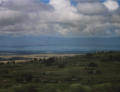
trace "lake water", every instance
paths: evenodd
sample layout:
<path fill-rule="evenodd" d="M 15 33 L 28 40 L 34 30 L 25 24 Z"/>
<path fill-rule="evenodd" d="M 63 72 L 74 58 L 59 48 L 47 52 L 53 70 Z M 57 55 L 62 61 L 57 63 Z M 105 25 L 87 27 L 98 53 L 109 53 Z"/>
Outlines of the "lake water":
<path fill-rule="evenodd" d="M 113 38 L 108 38 L 90 37 L 84 38 L 86 37 L 80 38 L 66 38 L 50 37 L 0 37 L 0 51 L 3 52 L 21 52 L 26 53 L 24 52 L 29 53 L 82 53 L 96 51 L 120 51 L 120 39 L 119 37 Z"/>

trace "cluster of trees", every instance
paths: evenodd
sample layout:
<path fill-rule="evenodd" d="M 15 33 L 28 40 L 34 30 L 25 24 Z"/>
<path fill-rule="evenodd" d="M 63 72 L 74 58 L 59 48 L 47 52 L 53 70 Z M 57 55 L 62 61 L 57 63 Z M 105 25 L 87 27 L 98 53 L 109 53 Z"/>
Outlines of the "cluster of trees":
<path fill-rule="evenodd" d="M 6 58 L 0 57 L 0 61 L 11 61 L 15 60 L 13 61 L 18 60 L 30 60 L 31 58 L 20 57 L 16 57 Z"/>
<path fill-rule="evenodd" d="M 88 52 L 85 56 L 85 58 L 96 59 L 98 59 L 105 62 L 108 61 L 109 62 L 110 61 L 114 61 L 112 62 L 116 61 L 120 61 L 120 53 L 119 52 L 115 52 L 109 51 L 111 52 L 104 52 L 103 50 L 103 52 L 89 53 Z"/>
<path fill-rule="evenodd" d="M 43 64 L 47 66 L 54 66 L 52 65 L 57 66 L 60 68 L 64 68 L 67 63 L 65 63 L 67 62 L 61 59 L 62 58 L 51 57 L 49 58 L 45 58 L 41 59 L 35 58 L 33 60 L 29 61 L 34 64 L 39 64 L 37 63 Z"/>

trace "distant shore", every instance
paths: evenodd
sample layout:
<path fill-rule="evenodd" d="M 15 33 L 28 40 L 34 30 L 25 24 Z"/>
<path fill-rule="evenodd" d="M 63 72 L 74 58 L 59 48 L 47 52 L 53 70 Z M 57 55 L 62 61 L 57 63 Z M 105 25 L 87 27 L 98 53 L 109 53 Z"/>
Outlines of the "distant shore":
<path fill-rule="evenodd" d="M 14 62 L 12 61 L 17 62 L 26 62 L 36 59 L 38 60 L 43 59 L 47 59 L 53 57 L 60 58 L 67 57 L 71 57 L 79 55 L 91 55 L 92 53 L 75 53 L 77 54 L 71 53 L 66 53 L 68 54 L 62 53 L 48 53 L 34 54 L 12 54 L 14 53 L 10 54 L 11 53 L 7 54 L 0 54 L 0 63 Z M 118 53 L 116 51 L 111 52 L 113 51 L 105 52 L 107 51 L 100 51 L 102 52 L 97 52 L 93 53 L 94 55 L 95 53 L 98 54 L 113 53 Z M 118 52 L 119 54 L 120 53 L 119 50 Z"/>
<path fill-rule="evenodd" d="M 9 54 L 11 55 L 7 54 L 9 55 L 0 55 L 0 63 L 6 63 L 15 61 L 16 63 L 21 62 L 29 62 L 30 60 L 37 59 L 47 59 L 53 57 L 61 58 L 62 57 L 72 57 L 78 55 L 83 55 L 81 54 L 30 54 L 26 55 L 28 54 L 23 55 L 15 54 Z"/>
<path fill-rule="evenodd" d="M 71 56 L 80 55 L 84 55 L 82 54 L 56 54 L 58 53 L 54 54 L 50 53 L 52 54 L 30 54 L 26 55 L 28 54 L 22 54 L 24 55 L 20 54 L 22 55 L 16 54 L 10 54 L 2 55 L 1 53 L 0 57 L 4 57 L 8 58 L 13 57 L 26 57 L 37 58 L 37 57 L 41 58 L 45 58 L 49 57 L 47 58 L 52 57 L 64 57 Z"/>
<path fill-rule="evenodd" d="M 34 54 L 39 55 L 37 54 L 43 55 L 47 55 L 51 54 L 52 55 L 57 55 L 55 54 L 60 55 L 64 55 L 62 54 L 66 55 L 70 54 L 68 55 L 73 54 L 84 54 L 89 53 L 89 51 L 65 51 L 61 52 L 63 51 L 59 52 L 49 52 L 35 51 L 0 51 L 0 56 L 3 55 L 3 56 L 12 55 L 36 55 Z M 90 51 L 90 52 L 94 52 L 95 51 Z"/>

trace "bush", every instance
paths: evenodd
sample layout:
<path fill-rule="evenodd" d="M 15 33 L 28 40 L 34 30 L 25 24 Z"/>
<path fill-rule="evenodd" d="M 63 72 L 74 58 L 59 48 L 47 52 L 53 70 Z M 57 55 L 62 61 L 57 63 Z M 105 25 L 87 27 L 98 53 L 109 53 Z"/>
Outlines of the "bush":
<path fill-rule="evenodd" d="M 72 84 L 70 87 L 70 92 L 91 92 L 91 88 L 87 86 L 84 86 L 80 84 Z"/>
<path fill-rule="evenodd" d="M 93 62 L 92 62 L 88 64 L 88 67 L 98 67 L 98 64 L 97 64 Z"/>
<path fill-rule="evenodd" d="M 112 86 L 110 83 L 105 83 L 103 84 L 99 84 L 94 86 L 93 88 L 93 92 L 111 92 Z"/>
<path fill-rule="evenodd" d="M 50 66 L 56 61 L 54 57 L 50 57 L 52 58 L 48 58 L 44 63 L 48 66 Z"/>
<path fill-rule="evenodd" d="M 31 73 L 25 73 L 21 74 L 18 74 L 16 77 L 16 81 L 19 82 L 31 82 L 33 77 Z"/>
<path fill-rule="evenodd" d="M 38 92 L 37 88 L 35 86 L 29 85 L 31 86 L 19 87 L 15 88 L 14 91 L 15 92 Z"/>

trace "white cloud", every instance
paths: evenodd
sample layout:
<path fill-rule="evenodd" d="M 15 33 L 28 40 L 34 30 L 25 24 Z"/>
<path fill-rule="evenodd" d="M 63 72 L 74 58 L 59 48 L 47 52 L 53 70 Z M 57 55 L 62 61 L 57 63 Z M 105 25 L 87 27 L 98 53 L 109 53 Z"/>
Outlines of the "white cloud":
<path fill-rule="evenodd" d="M 106 0 L 104 3 L 105 6 L 111 11 L 117 10 L 119 7 L 119 5 L 117 1 L 111 0 Z"/>
<path fill-rule="evenodd" d="M 54 7 L 53 8 L 56 10 L 52 13 L 56 16 L 53 17 L 57 17 L 57 20 L 75 20 L 76 19 L 77 20 L 78 19 L 80 15 L 77 14 L 77 9 L 71 5 L 70 1 L 68 0 L 50 0 L 50 5 Z"/>
<path fill-rule="evenodd" d="M 4 3 L 1 3 L 0 8 L 0 34 L 4 34 L 21 35 L 30 35 L 28 34 L 37 35 L 52 35 L 71 36 L 86 36 L 91 35 L 95 36 L 98 35 L 102 35 L 106 36 L 106 35 L 110 36 L 114 34 L 118 35 L 120 28 L 120 15 L 118 11 L 114 12 L 112 11 L 114 10 L 109 10 L 105 7 L 103 3 L 97 2 L 99 0 L 76 0 L 80 2 L 76 5 L 78 6 L 72 6 L 69 0 L 50 0 L 49 4 L 47 4 L 39 3 L 34 0 L 6 0 L 8 1 L 4 1 Z"/>
<path fill-rule="evenodd" d="M 106 7 L 102 4 L 97 2 L 91 3 L 87 3 L 89 2 L 85 3 L 79 3 L 77 6 L 79 12 L 85 14 L 102 14 L 107 12 Z"/>

